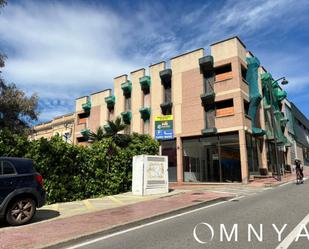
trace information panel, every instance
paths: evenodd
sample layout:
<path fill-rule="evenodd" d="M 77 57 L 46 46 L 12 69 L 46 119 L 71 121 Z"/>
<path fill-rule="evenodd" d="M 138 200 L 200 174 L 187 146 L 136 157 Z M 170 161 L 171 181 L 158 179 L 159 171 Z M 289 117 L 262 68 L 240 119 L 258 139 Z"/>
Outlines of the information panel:
<path fill-rule="evenodd" d="M 156 116 L 155 119 L 155 139 L 158 140 L 167 140 L 172 139 L 174 138 L 173 125 L 173 115 L 166 115 L 162 116 Z"/>

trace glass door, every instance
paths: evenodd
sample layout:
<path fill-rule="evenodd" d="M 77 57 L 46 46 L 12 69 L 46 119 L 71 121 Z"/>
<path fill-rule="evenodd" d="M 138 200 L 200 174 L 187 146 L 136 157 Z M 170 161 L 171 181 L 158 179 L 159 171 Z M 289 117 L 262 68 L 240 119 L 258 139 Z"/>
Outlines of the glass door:
<path fill-rule="evenodd" d="M 218 147 L 215 145 L 204 146 L 205 156 L 206 157 L 205 164 L 203 177 L 203 181 L 208 182 L 220 182 L 221 180 L 221 176 L 222 174 L 220 165 L 219 160 L 219 154 Z"/>

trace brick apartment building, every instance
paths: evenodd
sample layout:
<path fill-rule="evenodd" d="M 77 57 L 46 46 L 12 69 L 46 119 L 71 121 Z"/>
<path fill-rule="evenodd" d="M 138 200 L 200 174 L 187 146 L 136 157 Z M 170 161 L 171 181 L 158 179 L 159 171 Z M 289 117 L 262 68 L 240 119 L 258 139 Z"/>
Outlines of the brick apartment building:
<path fill-rule="evenodd" d="M 206 55 L 203 48 L 198 49 L 170 58 L 170 68 L 165 61 L 150 65 L 147 71 L 143 68 L 114 78 L 114 90 L 109 89 L 76 99 L 76 108 L 74 113 L 61 117 L 62 125 L 56 127 L 56 120 L 33 127 L 33 139 L 44 137 L 49 138 L 57 132 L 61 135 L 70 132 L 64 137 L 75 144 L 89 144 L 87 136 L 90 131 L 95 131 L 100 126 L 106 125 L 106 120 L 112 120 L 119 116 L 129 127 L 125 132 L 130 133 L 135 132 L 150 135 L 156 139 L 166 132 L 158 129 L 165 125 L 169 126 L 167 136 L 161 140 L 161 154 L 169 156 L 169 181 L 186 182 L 240 182 L 247 183 L 250 176 L 277 172 L 277 161 L 282 169 L 287 164 L 291 165 L 296 157 L 309 164 L 309 121 L 286 97 L 286 93 L 266 69 L 260 63 L 256 56 L 249 52 L 243 42 L 236 36 L 210 45 L 210 53 Z M 157 120 L 163 120 L 162 125 L 156 125 Z"/>

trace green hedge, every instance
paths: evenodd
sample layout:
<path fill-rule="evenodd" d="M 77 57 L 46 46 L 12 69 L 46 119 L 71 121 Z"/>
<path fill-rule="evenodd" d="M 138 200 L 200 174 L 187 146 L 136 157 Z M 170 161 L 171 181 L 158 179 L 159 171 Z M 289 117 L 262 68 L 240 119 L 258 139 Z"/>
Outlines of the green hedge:
<path fill-rule="evenodd" d="M 105 195 L 116 194 L 122 192 L 129 191 L 131 187 L 132 169 L 132 156 L 142 154 L 149 154 L 153 155 L 158 153 L 159 144 L 149 136 L 134 134 L 130 137 L 129 143 L 124 147 L 120 147 L 114 142 L 113 138 L 108 138 L 94 143 L 89 147 L 78 146 L 65 143 L 60 137 L 56 136 L 49 140 L 43 138 L 36 141 L 28 141 L 26 137 L 21 137 L 2 130 L 0 133 L 0 156 L 9 156 L 24 157 L 33 159 L 36 170 L 42 174 L 48 195 L 48 203 L 70 201 Z"/>

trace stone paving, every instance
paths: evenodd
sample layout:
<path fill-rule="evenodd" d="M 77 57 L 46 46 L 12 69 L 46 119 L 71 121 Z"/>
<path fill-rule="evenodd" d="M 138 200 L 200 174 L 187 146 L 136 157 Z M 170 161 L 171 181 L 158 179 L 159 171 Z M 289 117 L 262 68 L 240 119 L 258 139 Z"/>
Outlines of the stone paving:
<path fill-rule="evenodd" d="M 53 219 L 43 222 L 34 223 L 18 227 L 5 227 L 0 229 L 0 249 L 15 249 L 41 248 L 95 233 L 99 232 L 106 231 L 112 228 L 155 217 L 186 208 L 188 208 L 211 201 L 221 200 L 232 197 L 232 195 L 203 191 L 189 191 L 176 194 L 158 197 L 153 199 L 132 204 L 119 206 L 120 207 L 106 209 L 94 212 L 90 212 L 59 219 Z"/>
<path fill-rule="evenodd" d="M 166 194 L 155 195 L 147 196 L 135 196 L 130 192 L 125 193 L 111 196 L 107 196 L 99 198 L 85 199 L 85 200 L 69 202 L 52 204 L 50 205 L 46 205 L 38 210 L 36 217 L 34 218 L 34 222 L 40 221 L 45 219 L 46 214 L 49 212 L 58 212 L 57 216 L 53 217 L 53 219 L 69 217 L 75 215 L 97 211 L 128 205 L 141 202 L 155 199 L 166 196 L 170 196 L 179 194 L 190 190 L 186 190 L 178 189 L 179 190 L 174 190 Z"/>

